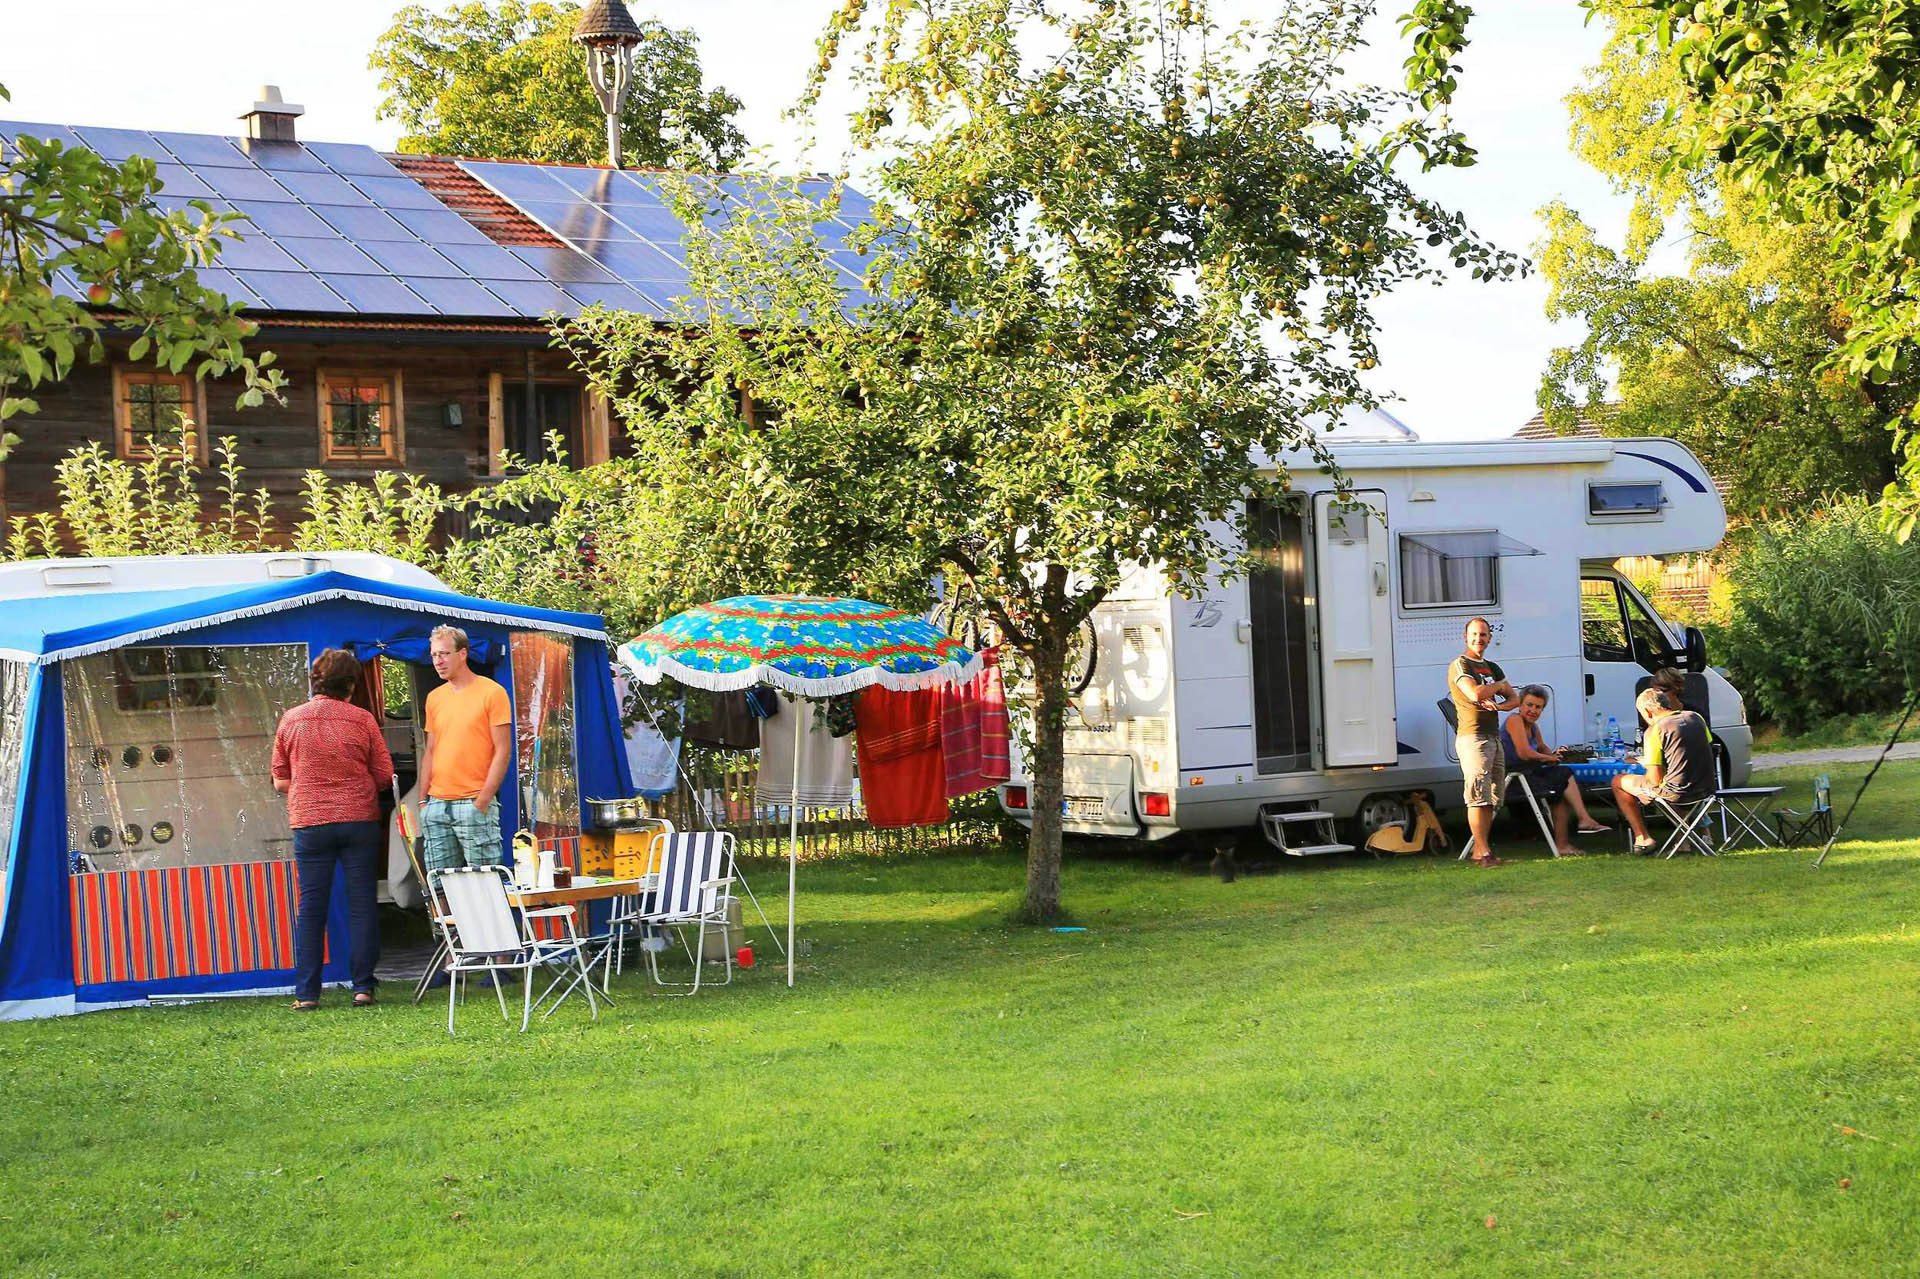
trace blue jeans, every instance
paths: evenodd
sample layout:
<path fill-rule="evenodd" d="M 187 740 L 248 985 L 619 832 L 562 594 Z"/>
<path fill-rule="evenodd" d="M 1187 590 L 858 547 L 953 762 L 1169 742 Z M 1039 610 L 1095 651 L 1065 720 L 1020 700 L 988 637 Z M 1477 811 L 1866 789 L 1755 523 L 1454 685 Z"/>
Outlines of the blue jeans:
<path fill-rule="evenodd" d="M 376 914 L 381 824 L 375 821 L 329 823 L 295 829 L 292 833 L 299 876 L 299 897 L 295 939 L 295 999 L 317 1000 L 321 988 L 326 929 L 336 864 L 344 871 L 350 942 L 349 962 L 353 991 L 373 992 L 378 984 L 374 974 L 381 950 Z"/>

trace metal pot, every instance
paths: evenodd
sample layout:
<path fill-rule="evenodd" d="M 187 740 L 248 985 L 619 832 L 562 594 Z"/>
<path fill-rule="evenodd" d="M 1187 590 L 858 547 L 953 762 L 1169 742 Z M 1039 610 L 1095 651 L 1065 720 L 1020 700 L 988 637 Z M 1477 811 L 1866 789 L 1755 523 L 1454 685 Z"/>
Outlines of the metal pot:
<path fill-rule="evenodd" d="M 615 799 L 586 799 L 590 820 L 595 826 L 606 828 L 636 823 L 646 820 L 649 815 L 644 801 L 636 797 Z"/>

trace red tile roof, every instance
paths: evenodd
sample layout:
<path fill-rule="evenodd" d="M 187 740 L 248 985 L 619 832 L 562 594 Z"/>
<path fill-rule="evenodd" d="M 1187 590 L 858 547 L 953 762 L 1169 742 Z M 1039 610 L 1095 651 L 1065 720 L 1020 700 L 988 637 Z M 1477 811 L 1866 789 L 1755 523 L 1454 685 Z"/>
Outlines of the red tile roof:
<path fill-rule="evenodd" d="M 417 181 L 444 204 L 460 214 L 497 243 L 510 246 L 564 247 L 563 243 L 514 206 L 460 168 L 455 158 L 394 153 L 386 156 L 401 172 Z"/>

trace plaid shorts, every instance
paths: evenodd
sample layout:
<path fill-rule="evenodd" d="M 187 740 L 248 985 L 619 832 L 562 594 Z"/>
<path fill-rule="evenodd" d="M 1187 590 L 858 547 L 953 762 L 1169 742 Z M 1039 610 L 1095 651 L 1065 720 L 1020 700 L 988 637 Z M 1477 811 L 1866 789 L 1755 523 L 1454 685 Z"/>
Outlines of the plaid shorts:
<path fill-rule="evenodd" d="M 1504 796 L 1505 772 L 1504 752 L 1500 743 L 1495 739 L 1464 736 L 1457 737 L 1456 746 L 1462 766 L 1465 804 L 1469 807 L 1498 807 Z"/>
<path fill-rule="evenodd" d="M 429 799 L 421 807 L 424 864 L 427 871 L 468 866 L 503 864 L 504 858 L 497 800 L 482 815 L 471 799 L 443 800 Z"/>

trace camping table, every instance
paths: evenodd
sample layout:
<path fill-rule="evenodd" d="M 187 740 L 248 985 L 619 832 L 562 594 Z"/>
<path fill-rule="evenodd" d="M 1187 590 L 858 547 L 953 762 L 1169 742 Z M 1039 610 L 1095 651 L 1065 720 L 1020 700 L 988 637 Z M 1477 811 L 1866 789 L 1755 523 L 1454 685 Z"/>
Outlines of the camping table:
<path fill-rule="evenodd" d="M 1626 775 L 1644 775 L 1645 769 L 1640 763 L 1607 759 L 1596 759 L 1580 763 L 1570 763 L 1566 765 L 1573 773 L 1576 783 L 1587 789 L 1608 788 L 1615 777 Z M 1631 847 L 1631 836 L 1622 820 L 1622 836 Z"/>
<path fill-rule="evenodd" d="M 1734 788 L 1724 788 L 1718 791 L 1722 851 L 1729 850 L 1738 843 L 1743 834 L 1753 840 L 1757 846 L 1780 846 L 1769 831 L 1759 808 L 1779 794 L 1783 788 L 1779 786 L 1749 786 Z M 1729 822 L 1734 829 L 1729 833 Z"/>
<path fill-rule="evenodd" d="M 579 905 L 593 901 L 638 895 L 653 891 L 658 885 L 658 874 L 650 874 L 634 879 L 596 879 L 583 884 L 579 875 L 568 887 L 547 889 L 509 888 L 509 903 L 517 909 L 539 909 L 565 905 Z M 610 935 L 604 937 L 582 936 L 583 946 L 593 946 L 591 954 L 582 956 L 582 977 L 591 972 L 592 966 L 617 939 Z M 581 978 L 577 977 L 561 994 L 554 1007 L 571 993 Z M 611 1004 L 612 998 L 603 988 L 602 995 Z"/>

